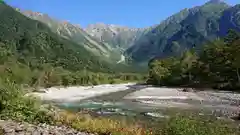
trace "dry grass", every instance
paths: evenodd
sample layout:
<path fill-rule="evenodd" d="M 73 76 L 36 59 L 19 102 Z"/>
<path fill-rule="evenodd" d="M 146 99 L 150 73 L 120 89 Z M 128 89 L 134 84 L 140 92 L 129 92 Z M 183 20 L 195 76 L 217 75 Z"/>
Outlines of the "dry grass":
<path fill-rule="evenodd" d="M 130 124 L 123 120 L 124 121 L 118 121 L 105 118 L 93 118 L 89 115 L 81 114 L 76 114 L 64 111 L 59 113 L 58 113 L 57 117 L 56 115 L 57 124 L 64 124 L 76 129 L 86 132 L 102 134 L 107 135 L 150 135 L 154 134 L 151 132 L 153 131 L 147 130 L 137 124 Z"/>
<path fill-rule="evenodd" d="M 0 135 L 4 135 L 4 130 L 1 126 L 0 129 Z"/>
<path fill-rule="evenodd" d="M 91 116 L 87 114 L 73 113 L 65 111 L 59 111 L 55 116 L 56 124 L 62 125 L 66 125 L 80 131 L 99 134 L 100 135 L 194 135 L 232 135 L 236 135 L 240 133 L 233 128 L 232 129 L 229 123 L 228 124 L 222 121 L 218 121 L 204 120 L 197 117 L 192 117 L 188 116 L 188 117 L 177 116 L 170 119 L 160 124 L 152 130 L 148 128 L 144 128 L 143 125 L 139 125 L 138 123 L 130 123 L 125 120 L 116 120 L 105 118 L 100 117 L 96 118 Z"/>

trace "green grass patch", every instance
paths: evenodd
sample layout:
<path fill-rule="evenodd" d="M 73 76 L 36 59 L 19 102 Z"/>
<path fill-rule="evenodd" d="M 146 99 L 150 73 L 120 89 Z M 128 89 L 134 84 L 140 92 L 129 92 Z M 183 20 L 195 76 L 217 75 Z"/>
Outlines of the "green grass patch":
<path fill-rule="evenodd" d="M 166 122 L 165 126 L 163 126 L 161 132 L 165 135 L 234 135 L 239 134 L 236 127 L 229 123 L 224 121 L 216 120 L 205 119 L 195 116 L 187 116 L 189 117 L 183 116 L 177 116 L 173 117 Z"/>

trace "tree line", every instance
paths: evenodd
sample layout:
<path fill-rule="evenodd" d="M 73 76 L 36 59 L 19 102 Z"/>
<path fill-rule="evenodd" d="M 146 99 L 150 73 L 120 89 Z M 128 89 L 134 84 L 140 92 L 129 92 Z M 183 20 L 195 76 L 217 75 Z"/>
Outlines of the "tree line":
<path fill-rule="evenodd" d="M 186 51 L 179 57 L 178 56 L 161 59 L 154 59 L 149 62 L 149 77 L 147 81 L 150 84 L 165 86 L 184 86 L 205 87 L 209 87 L 219 89 L 228 89 L 237 90 L 240 86 L 240 76 L 239 72 L 240 64 L 240 34 L 233 30 L 229 30 L 228 34 L 225 38 L 217 39 L 204 45 L 202 50 L 198 52 L 195 51 L 194 48 Z"/>

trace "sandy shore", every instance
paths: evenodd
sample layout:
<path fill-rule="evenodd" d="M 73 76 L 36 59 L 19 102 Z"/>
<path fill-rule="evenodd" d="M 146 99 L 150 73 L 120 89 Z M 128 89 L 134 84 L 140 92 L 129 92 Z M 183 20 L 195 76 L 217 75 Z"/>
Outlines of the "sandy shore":
<path fill-rule="evenodd" d="M 54 87 L 46 89 L 41 89 L 38 91 L 45 91 L 44 93 L 40 92 L 36 92 L 27 94 L 27 96 L 34 96 L 38 97 L 42 100 L 49 101 L 70 102 L 78 101 L 89 98 L 97 96 L 99 96 L 115 92 L 124 91 L 129 89 L 131 85 L 132 86 L 136 84 L 130 83 L 126 84 L 117 84 L 111 85 L 109 84 L 93 86 L 81 86 L 57 88 Z"/>
<path fill-rule="evenodd" d="M 132 93 L 125 97 L 127 99 L 164 99 L 189 99 L 202 100 L 204 99 L 196 94 L 197 93 L 191 92 L 182 92 L 180 88 L 163 88 L 153 87 L 149 87 L 144 89 L 143 89 L 139 91 Z"/>
<path fill-rule="evenodd" d="M 130 99 L 135 100 L 140 103 L 150 105 L 148 106 L 165 107 L 171 107 L 190 108 L 188 107 L 195 108 L 205 108 L 214 109 L 227 110 L 235 112 L 240 111 L 240 94 L 238 93 L 234 93 L 229 91 L 225 92 L 221 91 L 209 91 L 211 90 L 192 92 L 184 92 L 180 89 L 174 88 L 165 88 L 149 87 L 138 91 L 137 91 L 126 96 L 125 95 L 125 99 Z"/>

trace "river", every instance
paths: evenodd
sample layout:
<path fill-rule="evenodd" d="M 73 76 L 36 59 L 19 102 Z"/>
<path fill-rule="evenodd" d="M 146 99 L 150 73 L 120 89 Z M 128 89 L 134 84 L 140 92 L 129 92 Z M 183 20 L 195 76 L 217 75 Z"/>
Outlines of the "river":
<path fill-rule="evenodd" d="M 229 92 L 204 91 L 188 92 L 183 92 L 179 89 L 172 88 L 155 88 L 157 87 L 130 84 L 127 89 L 119 91 L 110 92 L 82 99 L 78 101 L 70 102 L 66 101 L 62 102 L 57 102 L 57 105 L 62 108 L 77 112 L 81 111 L 86 110 L 90 112 L 94 115 L 108 116 L 121 116 L 145 118 L 162 118 L 160 119 L 170 118 L 168 117 L 177 113 L 188 113 L 190 112 L 199 115 L 203 115 L 216 117 L 221 118 L 228 118 L 236 115 L 240 112 L 238 106 L 240 102 L 240 94 Z M 97 87 L 103 91 L 108 87 Z"/>

